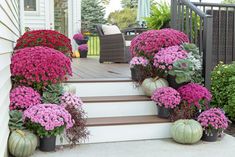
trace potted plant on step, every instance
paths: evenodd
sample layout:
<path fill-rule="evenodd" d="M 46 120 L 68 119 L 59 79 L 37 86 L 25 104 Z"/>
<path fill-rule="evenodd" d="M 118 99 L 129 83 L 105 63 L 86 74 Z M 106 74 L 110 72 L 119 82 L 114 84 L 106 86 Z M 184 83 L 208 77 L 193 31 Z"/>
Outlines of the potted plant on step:
<path fill-rule="evenodd" d="M 80 54 L 80 58 L 87 58 L 88 49 L 88 45 L 87 44 L 83 44 L 79 46 L 78 49 L 78 50 Z"/>
<path fill-rule="evenodd" d="M 204 131 L 203 132 L 202 140 L 206 141 L 211 142 L 217 141 L 218 135 L 219 135 L 224 132 L 223 131 L 227 129 L 228 125 L 228 118 L 227 118 L 222 110 L 218 108 L 212 108 L 210 109 L 205 111 L 200 114 L 198 118 L 198 122 L 200 123 L 203 128 Z"/>
<path fill-rule="evenodd" d="M 144 80 L 146 76 L 145 71 L 147 70 L 146 67 L 148 66 L 149 62 L 149 60 L 147 58 L 143 57 L 133 57 L 130 62 L 130 67 L 132 80 L 139 82 Z"/>
<path fill-rule="evenodd" d="M 170 115 L 170 110 L 174 108 L 178 105 L 180 104 L 181 100 L 180 94 L 174 89 L 170 87 L 163 87 L 156 90 L 155 91 L 151 98 L 151 99 L 157 103 L 158 109 L 158 116 L 164 118 L 168 118 Z"/>
<path fill-rule="evenodd" d="M 64 129 L 68 129 L 72 127 L 73 125 L 73 121 L 70 114 L 68 112 L 64 107 L 56 105 L 57 104 L 39 104 L 29 108 L 25 111 L 24 112 L 24 120 L 26 124 L 26 127 L 31 130 L 35 133 L 40 137 L 40 142 L 39 149 L 42 151 L 47 151 L 45 152 L 53 151 L 55 150 L 56 140 L 56 136 L 61 134 L 62 132 L 63 134 Z"/>

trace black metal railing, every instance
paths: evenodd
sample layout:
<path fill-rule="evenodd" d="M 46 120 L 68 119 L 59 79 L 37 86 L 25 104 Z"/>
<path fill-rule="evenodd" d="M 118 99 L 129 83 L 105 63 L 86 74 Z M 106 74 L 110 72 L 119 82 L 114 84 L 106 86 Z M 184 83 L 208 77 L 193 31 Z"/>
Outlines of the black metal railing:
<path fill-rule="evenodd" d="M 203 58 L 203 73 L 205 81 L 205 85 L 210 88 L 210 74 L 212 67 L 212 43 L 213 23 L 213 19 L 211 15 L 207 14 L 201 10 L 191 2 L 188 0 L 171 0 L 171 27 L 175 29 L 180 30 L 184 32 L 188 35 L 191 42 L 196 44 L 199 48 L 201 54 Z"/>
<path fill-rule="evenodd" d="M 206 3 L 195 3 L 193 4 L 205 12 L 205 13 L 213 16 L 213 33 L 212 37 L 213 41 L 212 52 L 212 67 L 213 67 L 221 61 L 225 63 L 230 63 L 235 60 L 235 5 L 233 4 L 226 4 Z"/>
<path fill-rule="evenodd" d="M 100 43 L 99 36 L 96 34 L 89 34 L 88 37 L 89 35 L 88 46 L 88 56 L 99 56 L 100 54 Z"/>

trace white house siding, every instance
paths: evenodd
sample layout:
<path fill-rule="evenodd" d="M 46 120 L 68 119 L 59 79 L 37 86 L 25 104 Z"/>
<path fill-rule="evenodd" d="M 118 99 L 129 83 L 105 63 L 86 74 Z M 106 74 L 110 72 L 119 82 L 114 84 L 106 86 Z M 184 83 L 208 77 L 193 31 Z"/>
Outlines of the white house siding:
<path fill-rule="evenodd" d="M 34 30 L 43 29 L 49 29 L 47 25 L 47 16 L 50 16 L 46 14 L 49 14 L 47 13 L 49 8 L 46 8 L 46 4 L 47 4 L 49 0 L 38 0 L 39 2 L 38 1 L 39 7 L 38 6 L 39 10 L 37 13 L 38 14 L 24 12 L 24 27 L 29 27 L 29 28 Z"/>
<path fill-rule="evenodd" d="M 11 88 L 10 71 L 10 59 L 13 49 L 14 44 L 20 33 L 19 22 L 19 5 L 18 0 L 0 0 L 0 129 L 0 157 L 6 156 L 7 145 L 7 141 L 9 133 L 8 125 L 9 115 L 8 110 L 9 112 L 9 92 Z"/>

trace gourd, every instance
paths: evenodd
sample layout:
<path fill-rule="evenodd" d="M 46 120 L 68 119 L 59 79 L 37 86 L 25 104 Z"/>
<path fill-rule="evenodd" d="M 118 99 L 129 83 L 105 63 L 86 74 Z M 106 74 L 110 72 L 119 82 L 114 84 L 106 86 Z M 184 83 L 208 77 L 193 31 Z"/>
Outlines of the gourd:
<path fill-rule="evenodd" d="M 141 86 L 144 92 L 147 96 L 152 96 L 152 95 L 157 88 L 166 87 L 170 86 L 169 85 L 168 83 L 165 79 L 157 77 L 155 78 L 146 78 L 143 82 Z"/>
<path fill-rule="evenodd" d="M 182 120 L 182 119 L 174 122 L 171 128 L 171 133 L 172 137 L 177 143 L 186 144 L 192 144 L 196 143 L 201 139 L 203 132 L 203 130 L 199 122 L 196 121 L 191 119 L 192 120 L 185 120 L 187 119 Z"/>
<path fill-rule="evenodd" d="M 9 151 L 13 156 L 18 157 L 27 157 L 33 154 L 34 153 L 37 146 L 38 141 L 37 136 L 32 133 L 28 132 L 29 131 L 15 130 L 17 131 L 13 131 L 10 136 L 8 142 L 8 147 Z"/>

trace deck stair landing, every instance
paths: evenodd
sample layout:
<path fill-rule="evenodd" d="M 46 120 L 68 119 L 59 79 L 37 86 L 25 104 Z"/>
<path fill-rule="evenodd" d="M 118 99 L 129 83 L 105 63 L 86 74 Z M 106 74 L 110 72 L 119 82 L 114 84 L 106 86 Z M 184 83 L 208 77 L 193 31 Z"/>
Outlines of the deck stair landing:
<path fill-rule="evenodd" d="M 149 97 L 144 96 L 142 89 L 136 86 L 129 78 L 110 79 L 97 79 L 70 80 L 66 83 L 76 87 L 76 94 L 81 97 L 84 103 L 83 107 L 86 112 L 88 117 L 87 122 L 87 126 L 90 133 L 89 139 L 86 143 L 114 142 L 119 141 L 140 140 L 147 139 L 154 139 L 169 138 L 170 134 L 169 130 L 171 123 L 166 119 L 159 118 L 157 115 L 157 109 L 155 103 L 151 101 Z"/>

